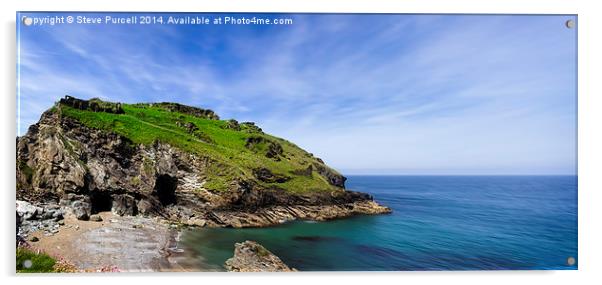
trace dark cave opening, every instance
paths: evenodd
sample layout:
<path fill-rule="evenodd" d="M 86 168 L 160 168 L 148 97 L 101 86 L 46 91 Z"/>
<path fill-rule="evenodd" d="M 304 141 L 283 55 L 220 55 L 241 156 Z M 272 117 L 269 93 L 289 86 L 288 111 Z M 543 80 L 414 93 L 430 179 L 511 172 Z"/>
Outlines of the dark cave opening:
<path fill-rule="evenodd" d="M 157 197 L 161 203 L 165 206 L 166 205 L 174 204 L 176 201 L 176 197 L 175 192 L 177 187 L 177 183 L 178 179 L 169 175 L 163 174 L 165 175 L 158 175 L 156 181 L 154 189 Z"/>
<path fill-rule="evenodd" d="M 90 197 L 91 207 L 92 213 L 96 213 L 106 211 L 111 211 L 112 207 L 112 200 L 113 200 L 110 194 L 104 191 L 93 191 L 90 193 Z"/>

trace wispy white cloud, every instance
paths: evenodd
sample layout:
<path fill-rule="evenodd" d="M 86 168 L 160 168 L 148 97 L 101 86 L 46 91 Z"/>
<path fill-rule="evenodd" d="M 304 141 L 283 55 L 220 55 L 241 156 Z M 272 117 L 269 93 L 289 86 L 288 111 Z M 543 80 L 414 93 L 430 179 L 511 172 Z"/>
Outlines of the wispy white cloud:
<path fill-rule="evenodd" d="M 155 26 L 145 29 L 126 27 L 99 28 L 56 26 L 48 29 L 24 30 L 21 58 L 22 132 L 61 95 L 68 93 L 82 97 L 97 97 L 126 102 L 151 101 L 175 101 L 215 109 L 222 117 L 256 121 L 268 131 L 296 142 L 338 168 L 350 170 L 383 169 L 393 172 L 410 172 L 446 169 L 452 172 L 485 169 L 490 172 L 507 173 L 573 172 L 575 167 L 575 94 L 574 31 L 563 28 L 561 16 L 524 16 L 294 15 L 295 25 L 278 27 L 223 27 L 202 30 L 188 27 Z"/>

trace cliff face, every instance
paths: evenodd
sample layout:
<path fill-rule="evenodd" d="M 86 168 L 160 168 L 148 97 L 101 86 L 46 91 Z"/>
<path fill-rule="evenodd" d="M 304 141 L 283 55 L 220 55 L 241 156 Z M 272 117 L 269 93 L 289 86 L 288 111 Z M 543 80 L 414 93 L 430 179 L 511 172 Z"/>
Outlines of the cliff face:
<path fill-rule="evenodd" d="M 17 138 L 17 199 L 35 202 L 57 202 L 73 211 L 79 219 L 85 219 L 95 212 L 110 210 L 119 215 L 152 215 L 187 224 L 201 226 L 265 226 L 296 218 L 327 219 L 363 213 L 373 214 L 389 212 L 388 208 L 375 204 L 369 195 L 344 190 L 345 178 L 316 158 L 288 141 L 265 134 L 252 123 L 239 123 L 234 120 L 222 121 L 212 111 L 171 103 L 129 105 L 101 101 L 97 99 L 87 101 L 66 97 L 43 114 L 39 122 L 31 126 L 26 135 Z"/>

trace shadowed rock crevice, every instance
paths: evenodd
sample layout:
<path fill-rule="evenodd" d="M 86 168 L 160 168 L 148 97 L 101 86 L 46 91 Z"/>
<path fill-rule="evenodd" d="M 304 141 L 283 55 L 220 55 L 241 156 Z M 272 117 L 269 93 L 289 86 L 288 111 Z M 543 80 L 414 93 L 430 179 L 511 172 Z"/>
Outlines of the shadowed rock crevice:
<path fill-rule="evenodd" d="M 92 213 L 97 213 L 107 211 L 111 211 L 112 207 L 112 204 L 113 200 L 110 194 L 110 193 L 103 191 L 91 191 L 90 194 L 91 209 Z"/>
<path fill-rule="evenodd" d="M 163 206 L 174 204 L 176 203 L 176 197 L 175 192 L 177 187 L 178 179 L 166 174 L 164 174 L 157 177 L 154 190 L 155 190 L 155 194 Z"/>
<path fill-rule="evenodd" d="M 268 169 L 266 168 L 259 168 L 253 170 L 253 175 L 259 180 L 263 182 L 270 183 L 283 183 L 291 179 L 290 178 L 290 177 L 284 175 L 273 173 Z"/>

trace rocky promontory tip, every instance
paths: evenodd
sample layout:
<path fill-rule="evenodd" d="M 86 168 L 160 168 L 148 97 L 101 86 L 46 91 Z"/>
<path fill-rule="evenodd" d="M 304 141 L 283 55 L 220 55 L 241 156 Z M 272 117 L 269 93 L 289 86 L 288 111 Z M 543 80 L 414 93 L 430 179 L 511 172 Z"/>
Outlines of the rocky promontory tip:
<path fill-rule="evenodd" d="M 119 216 L 150 216 L 185 225 L 219 227 L 257 227 L 273 225 L 296 219 L 325 220 L 360 214 L 386 214 L 391 210 L 374 202 L 370 195 L 346 190 L 344 176 L 328 166 L 319 158 L 288 141 L 265 133 L 253 123 L 239 123 L 234 120 L 221 120 L 213 111 L 174 103 L 150 103 L 128 104 L 107 102 L 97 99 L 84 100 L 66 96 L 44 113 L 38 123 L 31 126 L 25 135 L 17 139 L 17 198 L 37 206 L 44 204 L 58 205 L 81 220 L 97 219 L 96 213 L 110 211 Z"/>
<path fill-rule="evenodd" d="M 247 241 L 235 244 L 234 256 L 226 261 L 224 267 L 230 272 L 292 272 L 297 270 L 288 266 L 278 257 L 261 245 L 253 241 Z"/>

